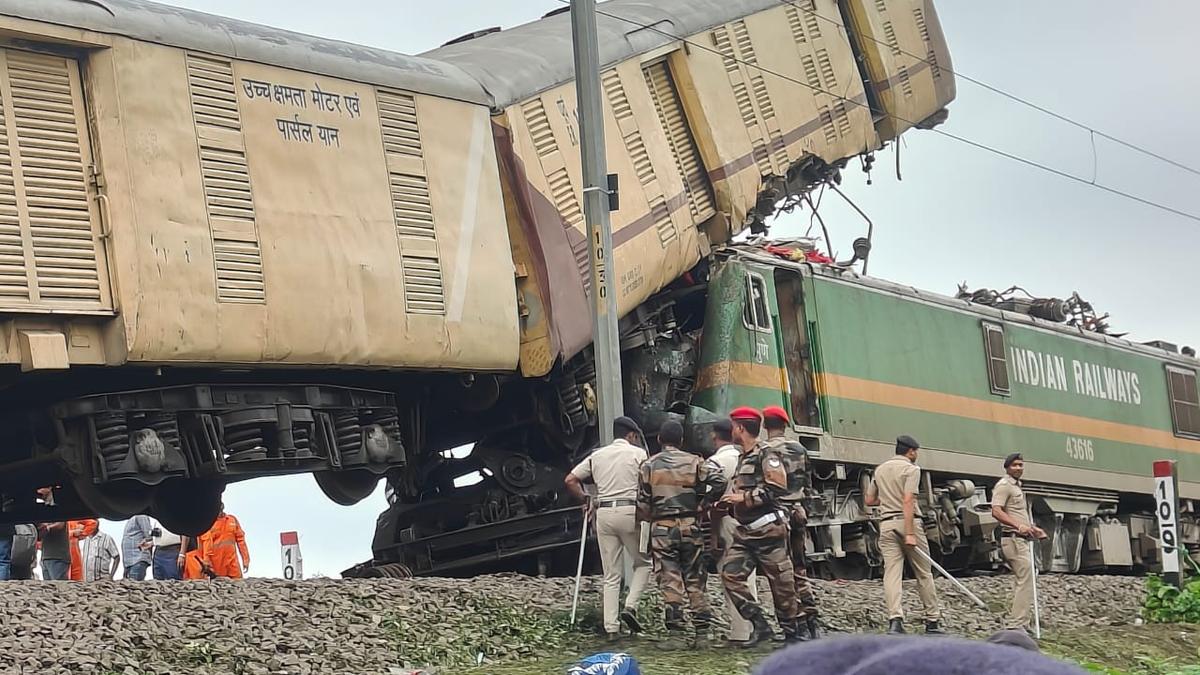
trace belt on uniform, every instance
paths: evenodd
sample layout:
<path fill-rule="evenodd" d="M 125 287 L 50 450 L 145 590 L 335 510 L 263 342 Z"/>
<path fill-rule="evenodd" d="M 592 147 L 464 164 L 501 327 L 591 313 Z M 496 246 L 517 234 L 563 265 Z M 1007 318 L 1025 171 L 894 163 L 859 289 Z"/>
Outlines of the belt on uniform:
<path fill-rule="evenodd" d="M 657 516 L 653 517 L 652 521 L 656 522 L 670 520 L 675 520 L 691 518 L 693 519 L 697 517 L 697 512 L 685 512 L 683 513 L 672 514 Z"/>
<path fill-rule="evenodd" d="M 897 514 L 892 516 L 882 517 L 880 522 L 889 522 L 893 520 L 903 519 L 905 515 L 901 514 Z M 914 520 L 918 517 L 914 514 Z"/>
<path fill-rule="evenodd" d="M 775 522 L 780 519 L 780 514 L 776 511 L 772 511 L 749 523 L 740 523 L 740 526 L 747 529 L 756 529 Z"/>
<path fill-rule="evenodd" d="M 629 506 L 637 506 L 637 501 L 633 499 L 613 499 L 611 500 L 599 500 L 597 504 L 598 508 L 618 507 Z"/>
<path fill-rule="evenodd" d="M 1003 538 L 1025 538 L 1017 532 L 1008 532 L 1002 531 L 1000 536 Z"/>

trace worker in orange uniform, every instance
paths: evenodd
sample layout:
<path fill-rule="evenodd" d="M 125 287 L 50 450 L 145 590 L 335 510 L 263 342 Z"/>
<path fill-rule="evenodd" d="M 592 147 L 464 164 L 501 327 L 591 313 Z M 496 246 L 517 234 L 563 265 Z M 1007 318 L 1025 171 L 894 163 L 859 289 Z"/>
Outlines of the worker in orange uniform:
<path fill-rule="evenodd" d="M 203 559 L 204 552 L 203 547 L 205 543 L 204 534 L 199 537 L 192 537 L 182 536 L 178 563 L 181 579 L 186 580 L 196 580 L 206 578 Z"/>
<path fill-rule="evenodd" d="M 225 513 L 223 503 L 220 514 L 208 532 L 201 536 L 201 543 L 200 547 L 202 559 L 215 576 L 238 579 L 243 577 L 243 572 L 248 572 L 250 560 L 244 532 L 235 516 Z M 240 567 L 238 560 L 239 553 L 241 560 Z"/>
<path fill-rule="evenodd" d="M 70 560 L 68 579 L 74 581 L 83 581 L 83 563 L 79 548 L 79 540 L 94 535 L 98 530 L 98 520 L 92 519 L 68 521 L 68 529 Z"/>

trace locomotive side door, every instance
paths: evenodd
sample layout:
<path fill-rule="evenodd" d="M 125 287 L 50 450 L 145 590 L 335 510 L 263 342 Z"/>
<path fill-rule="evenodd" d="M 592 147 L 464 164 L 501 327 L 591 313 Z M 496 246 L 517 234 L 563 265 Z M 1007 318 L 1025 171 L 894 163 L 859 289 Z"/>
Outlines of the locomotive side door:
<path fill-rule="evenodd" d="M 819 428 L 819 410 L 813 384 L 812 350 L 805 310 L 801 274 L 796 270 L 776 269 L 774 274 L 777 305 L 779 310 L 777 337 L 787 374 L 789 386 L 789 412 L 795 425 L 802 427 Z"/>

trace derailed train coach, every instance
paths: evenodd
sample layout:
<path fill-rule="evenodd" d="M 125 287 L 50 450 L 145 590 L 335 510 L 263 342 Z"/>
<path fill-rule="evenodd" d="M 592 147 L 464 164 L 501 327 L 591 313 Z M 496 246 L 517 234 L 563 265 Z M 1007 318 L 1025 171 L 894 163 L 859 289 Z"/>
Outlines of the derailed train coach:
<path fill-rule="evenodd" d="M 517 366 L 517 311 L 508 246 L 483 242 L 505 237 L 504 210 L 487 120 L 490 100 L 476 81 L 449 65 L 139 1 L 5 0 L 0 5 L 0 317 L 3 372 L 0 479 L 8 519 L 18 522 L 93 514 L 114 519 L 149 510 L 174 532 L 197 533 L 212 523 L 226 482 L 267 475 L 313 471 L 329 498 L 350 504 L 372 492 L 384 471 L 404 464 L 419 442 L 412 430 L 421 405 L 402 393 L 419 387 L 401 371 L 510 371 Z M 34 488 L 59 486 L 53 510 L 34 501 Z"/>
<path fill-rule="evenodd" d="M 1181 503 L 1179 541 L 1190 550 L 1200 549 L 1200 527 L 1193 508 L 1200 495 L 1200 405 L 1196 385 L 1199 360 L 1162 341 L 1139 344 L 1032 314 L 1027 303 L 987 306 L 866 277 L 843 267 L 787 262 L 759 247 L 739 246 L 721 251 L 708 281 L 704 335 L 722 335 L 722 340 L 705 340 L 694 370 L 694 386 L 687 418 L 700 428 L 733 405 L 780 405 L 791 412 L 792 434 L 806 446 L 813 460 L 815 492 L 809 519 L 810 553 L 826 573 L 844 577 L 865 576 L 881 564 L 877 531 L 861 501 L 872 468 L 892 455 L 896 436 L 904 432 L 919 439 L 923 481 L 919 498 L 932 551 L 950 568 L 990 568 L 998 562 L 993 543 L 997 526 L 989 511 L 991 489 L 1004 472 L 1001 461 L 1011 452 L 1021 452 L 1026 460 L 1025 488 L 1035 520 L 1051 537 L 1039 550 L 1039 568 L 1057 572 L 1148 570 L 1161 565 L 1151 467 L 1157 459 L 1177 462 Z"/>
<path fill-rule="evenodd" d="M 621 343 L 626 370 L 626 409 L 651 429 L 687 396 L 691 384 L 682 376 L 672 379 L 672 392 L 654 391 L 638 367 L 678 335 L 702 299 L 690 287 L 714 250 L 745 229 L 761 230 L 778 205 L 836 177 L 850 159 L 873 151 L 914 126 L 940 123 L 955 92 L 950 60 L 932 3 L 747 0 L 651 3 L 615 0 L 599 5 L 598 24 L 608 166 L 619 177 L 621 206 L 612 216 Z M 533 408 L 517 408 L 512 383 L 496 387 L 490 410 L 469 413 L 474 425 L 464 424 L 461 409 L 448 410 L 439 447 L 474 443 L 470 457 L 432 455 L 417 480 L 392 481 L 392 506 L 379 520 L 372 563 L 350 572 L 380 574 L 447 573 L 538 552 L 544 569 L 577 529 L 577 510 L 563 503 L 562 477 L 569 460 L 588 450 L 595 434 L 587 241 L 580 206 L 580 156 L 568 14 L 559 11 L 514 29 L 479 31 L 422 56 L 456 65 L 479 81 L 493 99 L 492 123 L 515 266 L 521 321 L 520 390 Z M 473 474 L 478 484 L 455 488 L 455 480 Z"/>
<path fill-rule="evenodd" d="M 175 532 L 201 532 L 211 522 L 227 482 L 309 471 L 328 497 L 345 505 L 366 498 L 386 472 L 393 507 L 381 521 L 377 557 L 432 571 L 431 559 L 469 559 L 458 545 L 466 541 L 497 557 L 538 548 L 525 537 L 564 526 L 528 523 L 564 505 L 558 492 L 564 467 L 594 436 L 584 256 L 568 17 L 561 14 L 413 57 L 264 27 L 139 0 L 0 0 L 0 410 L 0 490 L 8 522 L 152 513 Z M 836 177 L 850 158 L 875 150 L 912 126 L 937 124 L 954 94 L 949 58 L 931 2 L 922 1 L 784 2 L 761 0 L 645 3 L 615 0 L 600 5 L 610 166 L 621 178 L 623 207 L 614 216 L 623 346 L 636 357 L 675 323 L 673 292 L 720 245 L 745 228 L 760 228 L 777 203 Z M 479 468 L 488 479 L 474 490 L 455 490 L 452 479 L 463 466 Z M 442 452 L 465 442 L 476 446 L 465 465 Z M 36 500 L 36 487 L 58 487 L 53 507 Z M 430 555 L 432 537 L 457 543 Z"/>

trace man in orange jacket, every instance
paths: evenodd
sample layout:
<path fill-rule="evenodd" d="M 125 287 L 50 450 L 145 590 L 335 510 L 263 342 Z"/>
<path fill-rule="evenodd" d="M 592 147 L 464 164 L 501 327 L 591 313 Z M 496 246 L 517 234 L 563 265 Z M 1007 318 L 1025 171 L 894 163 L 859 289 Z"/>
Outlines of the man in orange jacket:
<path fill-rule="evenodd" d="M 220 514 L 208 532 L 200 537 L 200 548 L 202 559 L 216 576 L 238 579 L 243 577 L 243 572 L 248 572 L 250 560 L 244 532 L 235 516 L 225 513 L 223 503 Z M 240 567 L 238 559 L 239 553 L 241 560 Z"/>
<path fill-rule="evenodd" d="M 74 581 L 84 581 L 83 564 L 78 544 L 81 539 L 94 535 L 98 530 L 98 520 L 92 519 L 68 521 L 68 530 L 70 553 L 70 562 L 68 579 Z"/>

